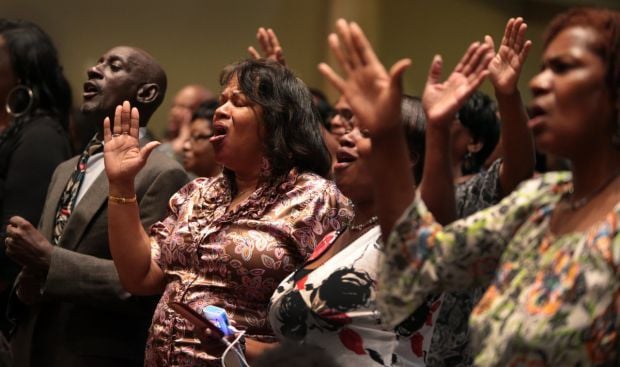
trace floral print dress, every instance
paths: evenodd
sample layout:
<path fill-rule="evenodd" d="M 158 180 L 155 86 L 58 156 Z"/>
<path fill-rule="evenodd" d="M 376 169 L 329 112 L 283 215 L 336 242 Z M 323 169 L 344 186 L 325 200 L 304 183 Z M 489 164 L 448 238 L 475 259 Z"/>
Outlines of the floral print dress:
<path fill-rule="evenodd" d="M 558 202 L 569 193 L 572 185 L 570 173 L 550 173 L 527 182 L 497 205 L 443 228 L 435 222 L 418 197 L 396 225 L 385 247 L 385 258 L 380 275 L 378 301 L 383 317 L 391 324 L 396 324 L 422 303 L 427 294 L 441 290 L 467 289 L 478 285 L 489 287 L 472 313 L 470 324 L 476 366 L 620 366 L 620 272 L 620 203 L 604 219 L 586 231 L 556 236 L 549 229 L 551 215 Z"/>
<path fill-rule="evenodd" d="M 271 299 L 269 318 L 276 334 L 285 339 L 322 347 L 339 366 L 423 366 L 441 301 L 440 297 L 430 297 L 395 328 L 389 328 L 383 325 L 375 304 L 377 271 L 382 260 L 379 226 L 375 226 L 315 269 L 301 268 L 286 278 L 278 287 Z M 324 238 L 316 248 L 307 265 L 322 255 L 337 239 L 339 233 L 331 233 Z"/>
<path fill-rule="evenodd" d="M 231 201 L 234 180 L 224 174 L 212 179 L 199 178 L 189 183 L 170 199 L 171 215 L 151 228 L 152 257 L 164 271 L 167 285 L 154 314 L 146 349 L 145 366 L 221 366 L 220 361 L 201 350 L 200 344 L 193 331 L 193 325 L 169 307 L 167 303 L 174 301 L 188 304 L 199 313 L 207 304 L 225 308 L 231 321 L 238 329 L 245 329 L 248 337 L 267 342 L 276 341 L 267 319 L 267 309 L 270 297 L 281 280 L 304 262 L 324 235 L 340 228 L 349 221 L 352 215 L 348 200 L 337 189 L 334 183 L 311 173 L 301 173 L 293 170 L 277 182 L 265 182 L 243 203 L 233 210 L 226 211 Z"/>

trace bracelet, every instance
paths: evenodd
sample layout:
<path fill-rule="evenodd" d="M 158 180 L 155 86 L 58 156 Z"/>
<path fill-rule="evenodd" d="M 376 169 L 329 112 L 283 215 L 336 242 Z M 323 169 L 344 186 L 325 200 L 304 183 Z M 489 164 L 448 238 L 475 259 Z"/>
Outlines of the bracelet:
<path fill-rule="evenodd" d="M 108 199 L 111 203 L 112 202 L 120 204 L 128 204 L 137 202 L 137 198 L 135 194 L 133 197 L 125 198 L 127 197 L 117 197 L 112 195 L 108 195 Z"/>

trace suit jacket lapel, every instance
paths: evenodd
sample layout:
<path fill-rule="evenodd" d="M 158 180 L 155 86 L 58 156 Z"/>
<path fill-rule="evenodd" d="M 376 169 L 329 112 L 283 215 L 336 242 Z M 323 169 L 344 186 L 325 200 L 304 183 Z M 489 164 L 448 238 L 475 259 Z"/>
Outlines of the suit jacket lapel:
<path fill-rule="evenodd" d="M 57 208 L 62 194 L 72 173 L 75 169 L 79 155 L 69 161 L 67 164 L 61 164 L 54 180 L 51 185 L 45 204 L 40 223 L 40 231 L 47 239 L 51 241 L 55 222 Z"/>
<path fill-rule="evenodd" d="M 103 171 L 93 183 L 83 197 L 76 206 L 70 216 L 68 221 L 65 226 L 64 231 L 59 244 L 62 247 L 73 251 L 77 246 L 86 228 L 93 218 L 96 213 L 106 201 L 109 189 L 108 179 Z"/>

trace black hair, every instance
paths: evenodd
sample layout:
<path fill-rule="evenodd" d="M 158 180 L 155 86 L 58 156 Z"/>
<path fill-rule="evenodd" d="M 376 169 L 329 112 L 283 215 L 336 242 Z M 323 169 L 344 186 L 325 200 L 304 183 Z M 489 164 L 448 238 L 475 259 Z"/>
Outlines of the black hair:
<path fill-rule="evenodd" d="M 321 90 L 310 87 L 309 90 L 313 97 L 313 101 L 319 113 L 321 120 L 321 122 L 326 129 L 330 132 L 330 121 L 333 110 L 333 108 L 330 104 L 325 95 Z"/>
<path fill-rule="evenodd" d="M 408 95 L 403 95 L 401 101 L 401 119 L 404 129 L 409 151 L 410 160 L 415 163 L 412 168 L 415 180 L 418 185 L 421 181 L 424 167 L 425 145 L 425 139 L 426 119 L 422 104 L 421 98 Z"/>
<path fill-rule="evenodd" d="M 462 169 L 464 175 L 472 174 L 477 172 L 482 168 L 485 161 L 494 150 L 499 140 L 500 130 L 500 122 L 497 113 L 497 107 L 494 101 L 487 95 L 477 90 L 461 108 L 458 113 L 458 118 L 462 125 L 467 128 L 475 142 L 482 142 L 482 147 L 478 152 L 474 153 L 472 159 Z"/>
<path fill-rule="evenodd" d="M 263 117 L 265 132 L 264 144 L 266 156 L 270 163 L 273 178 L 287 173 L 291 168 L 295 167 L 301 172 L 308 171 L 327 177 L 330 171 L 331 159 L 320 130 L 320 118 L 317 110 L 312 101 L 312 97 L 307 86 L 288 69 L 274 61 L 265 59 L 255 60 L 248 59 L 231 65 L 224 69 L 220 77 L 220 83 L 223 87 L 233 78 L 237 79 L 240 89 L 249 99 L 263 108 Z"/>
<path fill-rule="evenodd" d="M 36 114 L 46 114 L 56 117 L 64 129 L 68 130 L 69 117 L 71 112 L 72 99 L 70 86 L 64 75 L 62 68 L 59 63 L 57 51 L 50 37 L 38 26 L 31 22 L 23 20 L 11 20 L 0 18 L 0 35 L 5 41 L 7 50 L 10 56 L 12 69 L 20 84 L 29 87 L 33 93 L 32 105 L 26 114 L 19 118 L 25 120 Z"/>
<path fill-rule="evenodd" d="M 196 110 L 192 115 L 191 120 L 192 121 L 199 119 L 204 119 L 209 121 L 213 121 L 214 113 L 218 106 L 218 101 L 214 99 L 209 99 L 198 106 Z"/>

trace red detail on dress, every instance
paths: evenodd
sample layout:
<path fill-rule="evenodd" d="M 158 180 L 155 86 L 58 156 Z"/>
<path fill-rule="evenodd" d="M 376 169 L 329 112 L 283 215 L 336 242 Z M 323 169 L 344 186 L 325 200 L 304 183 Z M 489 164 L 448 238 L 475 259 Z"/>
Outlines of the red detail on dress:
<path fill-rule="evenodd" d="M 340 340 L 346 348 L 350 350 L 359 355 L 363 355 L 366 354 L 363 345 L 363 340 L 361 336 L 353 330 L 347 328 L 343 328 L 339 333 Z"/>
<path fill-rule="evenodd" d="M 441 304 L 441 298 L 433 302 L 430 308 L 431 310 L 432 311 L 427 314 L 426 323 L 425 321 L 426 325 L 432 326 L 433 324 L 433 317 L 435 314 L 435 313 L 439 308 Z"/>
<path fill-rule="evenodd" d="M 336 236 L 336 232 L 331 232 L 323 237 L 323 239 L 316 246 L 313 252 L 309 258 L 308 258 L 307 262 L 312 261 L 320 257 L 329 247 Z"/>
<path fill-rule="evenodd" d="M 310 274 L 307 274 L 296 283 L 296 288 L 299 290 L 303 290 L 305 286 L 306 280 L 307 282 L 308 276 Z"/>
<path fill-rule="evenodd" d="M 423 345 L 424 337 L 418 332 L 417 332 L 411 337 L 410 341 L 411 349 L 414 354 L 418 357 L 422 357 L 423 355 Z"/>

